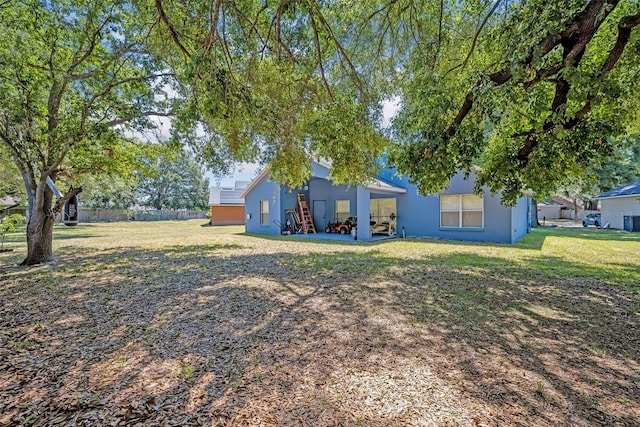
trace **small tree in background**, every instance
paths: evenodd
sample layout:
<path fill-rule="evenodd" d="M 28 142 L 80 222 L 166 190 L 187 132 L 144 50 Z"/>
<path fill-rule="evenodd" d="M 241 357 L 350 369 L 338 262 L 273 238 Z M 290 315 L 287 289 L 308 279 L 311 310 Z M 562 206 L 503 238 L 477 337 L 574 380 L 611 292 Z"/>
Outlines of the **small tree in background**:
<path fill-rule="evenodd" d="M 13 249 L 4 249 L 4 245 L 5 235 L 8 233 L 12 233 L 17 231 L 16 226 L 24 223 L 25 219 L 24 215 L 18 214 L 13 214 L 0 220 L 0 239 L 1 237 L 0 246 L 0 252 L 5 252 Z"/>
<path fill-rule="evenodd" d="M 135 189 L 138 204 L 153 207 L 157 209 L 204 209 L 208 208 L 209 186 L 209 180 L 203 177 L 203 169 L 187 151 L 181 151 L 175 155 L 161 156 L 155 159 L 148 159 L 148 164 L 149 173 L 140 177 L 140 183 Z"/>

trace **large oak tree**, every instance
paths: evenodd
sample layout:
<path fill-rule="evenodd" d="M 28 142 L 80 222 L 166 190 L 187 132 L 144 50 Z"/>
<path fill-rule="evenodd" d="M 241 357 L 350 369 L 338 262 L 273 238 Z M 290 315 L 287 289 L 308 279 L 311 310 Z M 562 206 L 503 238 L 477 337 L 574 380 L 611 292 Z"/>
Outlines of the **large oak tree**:
<path fill-rule="evenodd" d="M 503 200 L 513 202 L 525 189 L 546 197 L 565 177 L 582 175 L 595 163 L 606 162 L 616 138 L 629 134 L 637 125 L 637 112 L 640 107 L 640 30 L 640 3 L 636 0 L 589 0 L 520 1 L 504 0 L 431 2 L 432 15 L 421 13 L 420 9 L 403 9 L 421 2 L 400 0 L 387 2 L 380 10 L 378 21 L 394 19 L 409 21 L 414 35 L 409 58 L 402 70 L 402 109 L 395 122 L 399 142 L 391 157 L 401 172 L 412 177 L 423 192 L 434 192 L 442 188 L 457 169 L 469 170 L 479 165 L 477 186 L 486 185 L 495 192 L 502 190 Z M 396 39 L 389 35 L 390 44 Z"/>
<path fill-rule="evenodd" d="M 238 1 L 202 0 L 187 2 L 168 0 L 154 0 L 147 10 L 147 16 L 159 16 L 162 22 L 154 33 L 162 46 L 174 46 L 165 50 L 182 84 L 179 94 L 182 104 L 174 125 L 174 136 L 189 142 L 211 169 L 225 171 L 232 160 L 261 162 L 269 165 L 274 179 L 293 188 L 303 184 L 311 172 L 310 160 L 322 158 L 333 162 L 332 177 L 338 183 L 360 184 L 378 170 L 377 160 L 389 142 L 379 133 L 380 112 L 379 102 L 383 97 L 365 71 L 373 57 L 355 55 L 355 47 L 350 39 L 350 31 L 356 23 L 351 2 L 306 0 L 267 1 L 259 0 Z"/>
<path fill-rule="evenodd" d="M 295 187 L 309 175 L 309 160 L 317 156 L 333 160 L 336 182 L 360 183 L 375 170 L 375 159 L 385 147 L 391 147 L 389 163 L 411 178 L 424 193 L 440 191 L 458 170 L 478 171 L 478 183 L 502 194 L 504 202 L 513 202 L 525 189 L 544 197 L 567 177 L 583 174 L 590 165 L 605 161 L 612 151 L 612 142 L 632 130 L 639 101 L 639 5 L 637 0 L 556 0 L 552 1 L 484 0 L 429 0 L 337 1 L 293 0 L 231 2 L 220 0 L 203 0 L 186 3 L 168 0 L 155 0 L 153 6 L 163 23 L 161 37 L 171 44 L 184 63 L 185 99 L 189 99 L 188 120 L 199 119 L 212 137 L 198 142 L 202 155 L 219 163 L 226 163 L 221 153 L 270 164 L 274 179 Z M 397 96 L 403 106 L 394 123 L 394 144 L 375 136 L 375 106 L 382 98 Z"/>
<path fill-rule="evenodd" d="M 172 74 L 148 52 L 148 37 L 157 21 L 140 20 L 133 3 L 99 1 L 26 1 L 2 2 L 0 9 L 0 141 L 10 152 L 24 182 L 28 201 L 27 256 L 22 264 L 29 265 L 52 260 L 52 232 L 55 219 L 66 201 L 81 191 L 81 187 L 71 188 L 60 198 L 56 198 L 47 184 L 48 177 L 59 185 L 74 183 L 80 174 L 125 168 L 135 156 L 138 146 L 125 138 L 124 129 L 139 129 L 152 126 L 147 117 L 170 114 L 170 106 L 162 92 Z"/>

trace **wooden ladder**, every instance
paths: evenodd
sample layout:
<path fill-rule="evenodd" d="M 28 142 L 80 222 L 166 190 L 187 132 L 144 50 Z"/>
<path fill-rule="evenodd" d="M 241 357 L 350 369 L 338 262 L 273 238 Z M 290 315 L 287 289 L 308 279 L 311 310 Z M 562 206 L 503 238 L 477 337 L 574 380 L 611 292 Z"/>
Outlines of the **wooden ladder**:
<path fill-rule="evenodd" d="M 304 194 L 297 194 L 298 202 L 298 208 L 304 233 L 307 234 L 311 232 L 316 234 L 316 231 L 306 198 Z"/>

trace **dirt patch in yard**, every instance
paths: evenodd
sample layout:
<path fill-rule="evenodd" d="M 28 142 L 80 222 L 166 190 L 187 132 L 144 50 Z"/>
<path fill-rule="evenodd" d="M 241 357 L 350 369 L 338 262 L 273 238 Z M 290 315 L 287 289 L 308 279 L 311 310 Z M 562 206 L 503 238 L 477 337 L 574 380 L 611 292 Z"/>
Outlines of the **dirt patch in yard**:
<path fill-rule="evenodd" d="M 39 425 L 402 426 L 458 425 L 462 426 L 571 425 L 631 426 L 640 424 L 640 299 L 637 294 L 609 286 L 589 277 L 551 278 L 526 256 L 515 261 L 500 255 L 501 248 L 458 254 L 455 244 L 441 248 L 433 242 L 391 242 L 362 246 L 261 239 L 230 234 L 217 235 L 213 244 L 207 236 L 189 237 L 183 245 L 159 242 L 153 247 L 84 242 L 86 250 L 58 247 L 56 263 L 28 269 L 4 269 L 0 277 L 0 426 Z"/>

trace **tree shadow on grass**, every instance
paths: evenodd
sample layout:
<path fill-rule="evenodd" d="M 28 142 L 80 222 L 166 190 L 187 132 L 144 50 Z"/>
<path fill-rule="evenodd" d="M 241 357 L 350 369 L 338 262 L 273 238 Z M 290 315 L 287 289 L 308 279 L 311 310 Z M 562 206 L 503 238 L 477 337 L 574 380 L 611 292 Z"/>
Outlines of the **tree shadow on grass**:
<path fill-rule="evenodd" d="M 557 236 L 568 237 L 587 240 L 608 241 L 619 241 L 640 242 L 640 233 L 631 233 L 620 230 L 606 229 L 595 229 L 573 228 L 539 228 L 534 231 L 550 236 Z"/>
<path fill-rule="evenodd" d="M 640 242 L 640 233 L 635 234 L 614 230 L 598 230 L 594 232 L 585 231 L 581 229 L 543 228 L 535 228 L 514 244 L 494 242 L 463 241 L 432 238 L 419 238 L 411 237 L 404 239 L 397 237 L 393 239 L 383 239 L 371 241 L 337 240 L 325 239 L 320 235 L 316 238 L 307 236 L 303 239 L 295 236 L 268 235 L 249 233 L 241 233 L 249 237 L 272 241 L 300 242 L 308 244 L 319 244 L 341 246 L 351 246 L 355 245 L 370 246 L 382 245 L 399 240 L 412 242 L 417 241 L 437 244 L 457 246 L 470 246 L 494 248 L 502 248 L 507 247 L 515 249 L 536 250 L 541 250 L 547 237 L 566 237 L 584 240 Z"/>
<path fill-rule="evenodd" d="M 34 424 L 40 419 L 64 421 L 155 425 L 173 419 L 196 425 L 242 425 L 259 418 L 266 425 L 369 425 L 442 424 L 453 417 L 462 425 L 489 424 L 567 425 L 580 423 L 618 425 L 637 423 L 640 347 L 638 295 L 605 286 L 580 265 L 564 265 L 567 269 L 584 270 L 584 275 L 571 283 L 544 275 L 544 261 L 530 258 L 517 265 L 501 258 L 468 254 L 439 254 L 421 259 L 394 258 L 374 249 L 364 253 L 346 250 L 299 255 L 287 252 L 264 253 L 236 244 L 213 244 L 140 251 L 135 248 L 114 248 L 95 253 L 61 247 L 58 264 L 13 272 L 0 279 L 1 360 L 5 361 L 1 411 L 9 423 Z M 398 409 L 395 393 L 401 396 L 424 382 L 418 394 L 405 397 L 405 409 Z M 371 403 L 377 388 L 390 392 Z M 387 389 L 390 375 L 397 387 Z"/>

